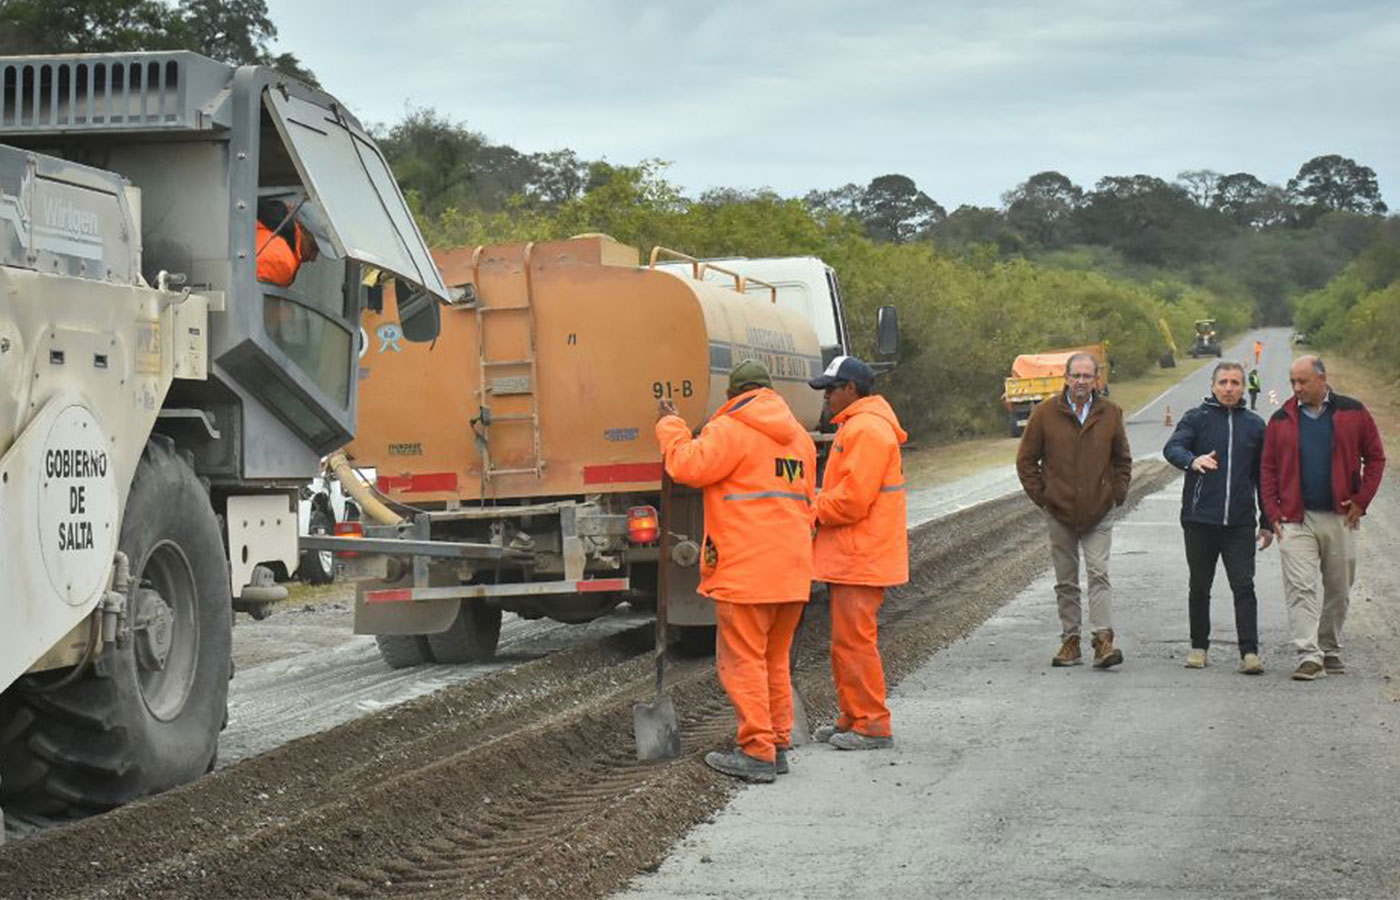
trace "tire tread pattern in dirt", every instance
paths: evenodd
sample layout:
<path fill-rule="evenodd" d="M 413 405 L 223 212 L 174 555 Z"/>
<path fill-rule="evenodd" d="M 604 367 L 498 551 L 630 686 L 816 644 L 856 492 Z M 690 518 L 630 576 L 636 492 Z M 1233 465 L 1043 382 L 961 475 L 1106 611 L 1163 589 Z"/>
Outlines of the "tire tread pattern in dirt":
<path fill-rule="evenodd" d="M 5 722 L 0 749 L 0 806 L 56 818 L 96 813 L 203 776 L 216 754 L 218 735 L 226 715 L 232 621 L 229 576 L 219 526 L 205 489 L 168 439 L 156 436 L 148 442 L 139 461 L 123 519 L 118 547 L 131 559 L 133 578 L 138 578 L 156 546 L 177 547 L 187 560 L 194 605 L 198 644 L 188 687 L 177 710 L 162 720 L 152 714 L 143 695 L 133 639 L 107 647 L 86 675 L 49 693 L 26 691 L 21 683 L 0 698 L 0 722 Z"/>

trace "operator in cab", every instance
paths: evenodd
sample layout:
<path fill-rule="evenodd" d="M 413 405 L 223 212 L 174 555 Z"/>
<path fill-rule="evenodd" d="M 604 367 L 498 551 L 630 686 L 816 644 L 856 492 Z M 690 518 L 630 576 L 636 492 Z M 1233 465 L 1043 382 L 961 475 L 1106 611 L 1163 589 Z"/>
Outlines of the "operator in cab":
<path fill-rule="evenodd" d="M 267 198 L 259 201 L 257 211 L 256 243 L 257 251 L 257 281 L 290 288 L 296 278 L 302 264 L 315 261 L 319 255 L 319 244 L 309 229 L 296 219 L 283 201 Z"/>

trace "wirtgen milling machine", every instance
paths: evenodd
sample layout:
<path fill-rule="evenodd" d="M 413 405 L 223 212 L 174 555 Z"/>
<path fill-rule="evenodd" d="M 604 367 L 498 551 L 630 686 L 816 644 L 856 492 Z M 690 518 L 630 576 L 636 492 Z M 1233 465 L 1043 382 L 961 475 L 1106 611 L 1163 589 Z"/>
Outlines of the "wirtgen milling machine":
<path fill-rule="evenodd" d="M 378 303 L 388 281 L 408 340 L 432 339 L 446 290 L 378 148 L 337 99 L 266 68 L 228 66 L 189 52 L 0 58 L 0 564 L 0 798 L 7 812 L 50 817 L 93 812 L 193 779 L 213 766 L 227 701 L 232 609 L 256 611 L 282 594 L 273 577 L 296 560 L 296 491 L 317 469 L 320 457 L 354 436 L 361 311 Z M 285 289 L 257 281 L 254 219 L 260 199 L 277 198 L 319 237 L 322 254 Z"/>

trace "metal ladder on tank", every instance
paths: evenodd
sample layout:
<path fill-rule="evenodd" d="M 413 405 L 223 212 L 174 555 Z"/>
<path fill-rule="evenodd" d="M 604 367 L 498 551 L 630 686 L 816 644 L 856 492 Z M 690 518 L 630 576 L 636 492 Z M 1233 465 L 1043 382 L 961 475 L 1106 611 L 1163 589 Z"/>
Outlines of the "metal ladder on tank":
<path fill-rule="evenodd" d="M 524 304 L 493 306 L 485 304 L 485 294 L 480 294 L 476 308 L 476 317 L 480 372 L 480 414 L 484 432 L 478 441 L 481 451 L 483 500 L 493 477 L 531 474 L 542 478 L 545 463 L 542 456 L 539 409 L 536 328 L 531 269 L 531 257 L 534 243 L 526 243 L 523 260 L 526 298 Z M 528 466 L 497 467 L 492 463 L 489 447 L 490 429 L 498 425 L 527 426 L 531 429 L 532 458 Z M 507 315 L 525 315 L 528 338 L 528 352 L 524 359 L 494 359 L 489 356 L 488 320 Z M 498 415 L 491 413 L 487 396 L 495 393 L 495 385 L 506 380 L 498 378 L 493 380 L 492 374 L 502 369 L 515 369 L 528 368 L 527 382 L 521 390 L 516 384 L 505 384 L 511 389 L 499 396 L 528 396 L 529 412 Z M 482 247 L 478 245 L 473 256 L 473 279 L 479 285 L 479 263 Z"/>

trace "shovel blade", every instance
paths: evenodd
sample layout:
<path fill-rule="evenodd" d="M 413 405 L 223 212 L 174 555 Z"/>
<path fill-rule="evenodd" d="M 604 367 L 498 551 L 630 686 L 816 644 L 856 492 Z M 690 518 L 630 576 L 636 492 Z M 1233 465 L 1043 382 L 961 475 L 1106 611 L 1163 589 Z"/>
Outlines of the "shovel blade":
<path fill-rule="evenodd" d="M 802 746 L 811 742 L 811 732 L 804 701 L 800 692 L 794 684 L 791 690 L 794 722 L 792 727 L 791 742 L 794 747 Z"/>
<path fill-rule="evenodd" d="M 663 696 L 653 703 L 635 703 L 633 710 L 637 757 L 639 761 L 670 759 L 678 757 L 682 751 L 679 725 L 673 703 L 669 697 Z"/>

